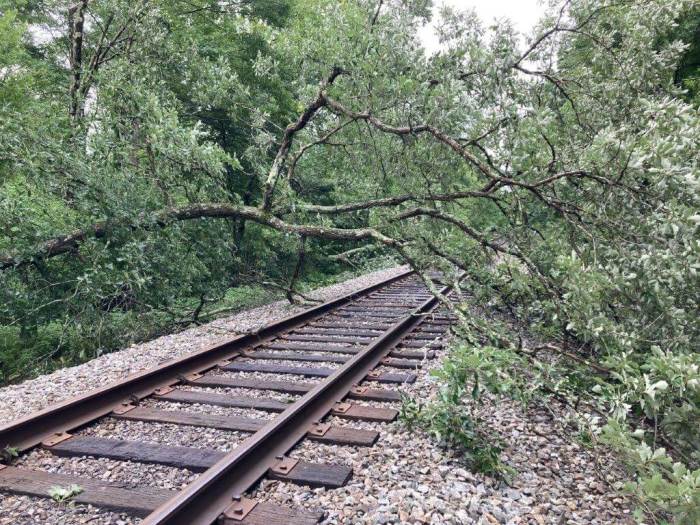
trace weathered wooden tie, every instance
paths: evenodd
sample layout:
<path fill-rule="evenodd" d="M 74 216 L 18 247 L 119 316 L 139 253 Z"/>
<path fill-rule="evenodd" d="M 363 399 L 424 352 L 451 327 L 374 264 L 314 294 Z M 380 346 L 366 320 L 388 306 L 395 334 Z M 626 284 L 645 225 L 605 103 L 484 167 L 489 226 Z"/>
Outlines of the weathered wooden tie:
<path fill-rule="evenodd" d="M 237 372 L 255 372 L 279 374 L 285 374 L 300 375 L 308 377 L 327 377 L 336 371 L 330 368 L 299 367 L 261 363 L 244 363 L 235 361 L 224 366 L 222 370 Z"/>
<path fill-rule="evenodd" d="M 390 422 L 395 420 L 398 415 L 398 410 L 386 408 L 366 406 L 346 402 L 342 402 L 337 404 L 331 412 L 334 416 L 352 420 L 359 420 L 379 422 Z"/>
<path fill-rule="evenodd" d="M 328 464 L 317 464 L 300 460 L 295 463 L 291 462 L 293 466 L 286 470 L 281 470 L 280 466 L 269 469 L 267 475 L 270 478 L 302 485 L 307 485 L 312 487 L 338 488 L 345 485 L 349 480 L 352 475 L 352 469 L 344 465 Z"/>
<path fill-rule="evenodd" d="M 213 428 L 224 430 L 247 432 L 256 432 L 269 422 L 264 419 L 235 416 L 224 416 L 180 411 L 162 410 L 144 407 L 133 407 L 124 412 L 116 413 L 111 416 L 116 418 L 141 421 Z M 322 428 L 323 433 L 313 432 L 315 428 L 311 428 L 307 437 L 312 440 L 331 444 L 361 446 L 372 446 L 376 441 L 379 434 L 375 431 L 345 427 L 340 427 L 327 425 Z"/>
<path fill-rule="evenodd" d="M 222 388 L 240 388 L 262 390 L 267 390 L 292 394 L 303 394 L 309 391 L 314 387 L 313 383 L 304 382 L 284 381 L 252 378 L 226 377 L 228 376 L 207 374 L 190 382 L 192 384 L 203 387 Z"/>
<path fill-rule="evenodd" d="M 304 327 L 291 333 L 298 335 L 327 335 L 350 336 L 356 336 L 361 337 L 374 338 L 382 335 L 382 330 L 376 330 L 373 331 L 366 328 L 336 328 L 324 327 L 320 328 L 316 327 Z"/>
<path fill-rule="evenodd" d="M 358 320 L 363 319 L 380 319 L 394 320 L 398 318 L 401 314 L 394 314 L 374 313 L 376 312 L 368 313 L 364 313 L 364 314 L 352 311 L 339 311 L 335 312 L 336 316 L 348 319 Z"/>
<path fill-rule="evenodd" d="M 349 392 L 348 397 L 352 399 L 379 401 L 401 401 L 401 397 L 400 393 L 392 390 L 372 388 L 365 386 L 359 386 L 354 388 Z"/>
<path fill-rule="evenodd" d="M 236 513 L 236 509 L 231 509 L 229 518 L 223 514 L 219 519 L 218 525 L 314 525 L 318 523 L 323 519 L 324 511 L 311 511 L 306 509 L 286 507 L 275 503 L 259 502 L 255 502 L 253 508 L 241 519 Z"/>
<path fill-rule="evenodd" d="M 261 363 L 241 363 L 235 361 L 223 366 L 223 370 L 235 372 L 254 372 L 278 374 L 300 375 L 308 377 L 327 377 L 331 375 L 336 371 L 335 369 L 318 367 L 300 367 Z M 371 373 L 366 376 L 366 380 L 376 381 L 384 383 L 402 383 L 407 382 L 411 383 L 415 381 L 417 375 L 408 373 L 383 373 L 385 372 Z"/>
<path fill-rule="evenodd" d="M 285 341 L 315 342 L 326 343 L 351 343 L 357 345 L 367 345 L 375 336 L 370 337 L 354 336 L 350 337 L 346 336 L 333 336 L 329 335 L 327 336 L 311 334 L 310 335 L 298 334 L 283 335 L 281 339 Z"/>
<path fill-rule="evenodd" d="M 442 343 L 438 342 L 414 341 L 409 340 L 405 340 L 398 344 L 402 348 L 422 348 L 439 349 L 444 346 Z"/>
<path fill-rule="evenodd" d="M 353 354 L 357 353 L 361 350 L 362 346 L 353 346 L 348 344 L 338 345 L 330 345 L 321 343 L 309 344 L 290 342 L 274 342 L 261 345 L 260 348 L 273 350 L 292 351 L 300 351 L 323 352 L 338 353 Z"/>
<path fill-rule="evenodd" d="M 420 361 L 413 359 L 403 359 L 388 357 L 390 358 L 384 358 L 381 362 L 382 365 L 395 368 L 404 369 L 416 369 L 421 367 Z"/>
<path fill-rule="evenodd" d="M 365 378 L 366 381 L 373 381 L 381 383 L 414 383 L 418 376 L 412 373 L 395 373 L 376 371 L 371 371 Z"/>
<path fill-rule="evenodd" d="M 370 315 L 383 314 L 397 316 L 402 315 L 410 309 L 399 307 L 364 306 L 366 307 L 356 306 L 347 306 L 339 309 L 339 312 L 349 312 L 358 313 L 364 315 Z"/>
<path fill-rule="evenodd" d="M 311 323 L 307 326 L 321 328 L 332 328 L 352 330 L 357 329 L 361 329 L 383 331 L 390 327 L 392 323 L 377 323 L 343 322 L 339 320 L 337 321 L 327 321 Z"/>
<path fill-rule="evenodd" d="M 389 356 L 394 357 L 408 359 L 431 359 L 435 357 L 435 352 L 431 350 L 403 350 L 397 349 L 390 352 Z"/>
<path fill-rule="evenodd" d="M 137 489 L 128 489 L 116 483 L 112 483 L 92 478 L 71 476 L 32 470 L 22 469 L 9 466 L 0 469 L 0 491 L 5 491 L 17 494 L 43 498 L 49 498 L 51 489 L 55 487 L 69 487 L 74 484 L 81 488 L 81 492 L 73 496 L 70 501 L 80 504 L 92 505 L 104 509 L 127 513 L 137 517 L 144 517 L 170 498 L 174 493 L 167 490 L 144 486 Z"/>
<path fill-rule="evenodd" d="M 165 465 L 170 467 L 183 468 L 196 472 L 203 472 L 224 457 L 225 453 L 215 450 L 189 447 L 171 446 L 133 441 L 111 439 L 86 436 L 74 436 L 67 440 L 46 448 L 54 455 L 62 457 L 76 457 L 89 456 L 107 458 L 122 461 L 132 461 Z"/>
<path fill-rule="evenodd" d="M 303 362 L 323 362 L 344 363 L 348 361 L 351 357 L 339 355 L 325 354 L 325 355 L 300 352 L 288 353 L 290 352 L 276 352 L 256 351 L 246 352 L 245 357 L 260 360 L 285 360 Z"/>
<path fill-rule="evenodd" d="M 55 455 L 63 457 L 79 457 L 86 456 L 101 457 L 123 461 L 133 461 L 143 463 L 159 464 L 179 468 L 183 468 L 196 472 L 203 472 L 223 458 L 227 454 L 216 450 L 187 447 L 174 447 L 140 442 L 81 436 L 75 436 L 67 440 L 47 448 Z M 295 483 L 318 487 L 339 488 L 350 478 L 353 469 L 340 465 L 319 464 L 300 461 L 295 468 L 290 470 L 287 476 L 275 478 Z"/>
<path fill-rule="evenodd" d="M 207 427 L 233 431 L 254 432 L 260 429 L 267 421 L 263 419 L 238 416 L 225 416 L 174 410 L 162 410 L 153 408 L 136 406 L 128 410 L 112 414 L 113 418 L 182 425 Z"/>
<path fill-rule="evenodd" d="M 175 389 L 167 393 L 155 396 L 158 399 L 173 402 L 192 404 L 204 404 L 235 408 L 242 408 L 253 409 L 276 412 L 281 412 L 288 408 L 289 404 L 270 398 L 261 398 L 237 396 L 232 396 L 225 394 Z"/>

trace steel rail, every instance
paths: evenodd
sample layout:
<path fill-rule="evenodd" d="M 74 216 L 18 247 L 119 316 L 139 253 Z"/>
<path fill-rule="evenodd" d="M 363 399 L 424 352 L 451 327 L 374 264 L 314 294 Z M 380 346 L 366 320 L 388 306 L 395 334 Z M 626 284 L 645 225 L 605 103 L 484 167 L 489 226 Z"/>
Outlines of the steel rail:
<path fill-rule="evenodd" d="M 124 402 L 135 398 L 142 399 L 152 394 L 156 389 L 177 383 L 183 377 L 210 369 L 223 360 L 234 356 L 241 350 L 271 339 L 286 331 L 304 324 L 356 299 L 402 279 L 414 273 L 409 270 L 383 281 L 337 298 L 265 326 L 256 333 L 241 335 L 229 340 L 172 360 L 152 368 L 134 374 L 101 388 L 62 402 L 9 423 L 0 427 L 0 451 L 8 446 L 24 452 L 57 433 L 75 429 L 110 413 Z"/>
<path fill-rule="evenodd" d="M 233 499 L 248 491 L 272 467 L 305 436 L 313 423 L 329 414 L 336 402 L 340 402 L 349 392 L 352 387 L 362 381 L 370 370 L 377 366 L 398 342 L 424 320 L 425 314 L 435 309 L 439 300 L 433 296 L 391 326 L 380 338 L 356 355 L 325 380 L 295 402 L 279 416 L 244 441 L 232 451 L 144 519 L 141 525 L 211 525 L 232 503 Z M 447 293 L 451 287 L 446 286 L 440 290 L 442 294 Z"/>

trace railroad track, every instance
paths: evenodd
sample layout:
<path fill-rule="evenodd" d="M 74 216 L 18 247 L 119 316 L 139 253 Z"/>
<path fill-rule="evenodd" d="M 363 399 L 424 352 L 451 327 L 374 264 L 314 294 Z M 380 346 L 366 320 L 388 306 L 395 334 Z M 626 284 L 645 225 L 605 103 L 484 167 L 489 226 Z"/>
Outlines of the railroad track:
<path fill-rule="evenodd" d="M 311 486 L 331 488 L 342 486 L 351 478 L 352 470 L 344 465 L 301 461 L 294 458 L 294 447 L 303 440 L 368 448 L 376 443 L 380 433 L 353 427 L 351 420 L 389 422 L 398 417 L 397 409 L 372 406 L 372 402 L 400 402 L 397 384 L 414 381 L 422 362 L 433 357 L 452 321 L 416 275 L 407 272 L 383 282 L 323 304 L 249 334 L 166 363 L 0 427 L 0 449 L 10 449 L 24 455 L 39 447 L 57 457 L 89 457 L 169 466 L 199 474 L 180 491 L 141 486 L 129 487 L 97 479 L 0 464 L 0 492 L 48 498 L 53 487 L 80 486 L 72 501 L 143 518 L 142 525 L 193 525 L 219 523 L 231 525 L 305 525 L 319 522 L 323 513 L 284 507 L 246 498 L 246 494 L 264 477 Z M 229 450 L 162 444 L 147 434 L 137 439 L 116 439 L 99 430 L 114 420 L 210 429 L 246 435 Z M 331 417 L 346 419 L 349 424 L 336 427 L 324 421 Z M 251 417 L 246 415 L 265 413 L 266 417 Z"/>

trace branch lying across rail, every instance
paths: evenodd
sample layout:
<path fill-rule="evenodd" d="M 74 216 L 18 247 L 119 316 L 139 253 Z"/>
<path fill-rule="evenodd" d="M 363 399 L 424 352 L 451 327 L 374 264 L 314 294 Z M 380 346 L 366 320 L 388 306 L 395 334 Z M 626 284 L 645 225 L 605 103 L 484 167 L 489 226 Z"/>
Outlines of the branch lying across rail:
<path fill-rule="evenodd" d="M 508 254 L 519 258 L 522 256 L 517 252 L 513 251 L 490 240 L 484 235 L 470 227 L 468 224 L 454 216 L 435 209 L 423 208 L 415 208 L 402 213 L 391 220 L 404 220 L 415 217 L 424 216 L 431 217 L 452 224 L 458 228 L 469 237 L 476 241 L 485 248 L 490 248 L 496 252 Z"/>
<path fill-rule="evenodd" d="M 180 207 L 174 207 L 150 214 L 144 214 L 130 220 L 96 223 L 64 235 L 57 236 L 42 243 L 29 255 L 14 255 L 6 254 L 0 255 L 0 270 L 27 265 L 38 259 L 44 259 L 75 251 L 83 243 L 90 239 L 99 239 L 106 238 L 120 228 L 145 229 L 156 227 L 165 227 L 174 221 L 184 221 L 205 218 L 237 218 L 252 221 L 279 231 L 296 234 L 302 236 L 335 240 L 356 240 L 370 239 L 391 247 L 396 246 L 399 242 L 372 228 L 358 228 L 348 229 L 310 225 L 303 225 L 290 223 L 254 207 L 233 205 L 225 203 L 203 203 Z"/>
<path fill-rule="evenodd" d="M 556 345 L 549 343 L 541 345 L 537 346 L 533 349 L 533 353 L 534 353 L 540 350 L 548 350 L 553 351 L 569 358 L 577 362 L 585 365 L 593 369 L 596 373 L 608 376 L 611 374 L 611 370 L 576 354 L 565 350 Z"/>
<path fill-rule="evenodd" d="M 404 211 L 390 220 L 395 221 L 405 220 L 416 217 L 430 217 L 451 224 L 456 227 L 469 237 L 480 244 L 484 248 L 489 248 L 495 252 L 514 257 L 526 266 L 533 276 L 535 276 L 543 285 L 547 289 L 551 292 L 556 291 L 549 277 L 545 274 L 523 253 L 517 249 L 496 243 L 488 238 L 482 233 L 475 230 L 466 223 L 455 216 L 439 210 L 427 208 L 417 208 Z M 399 251 L 403 246 L 397 245 L 393 247 Z"/>
<path fill-rule="evenodd" d="M 350 262 L 350 257 L 360 254 L 365 254 L 370 253 L 377 249 L 377 246 L 374 244 L 368 244 L 363 246 L 351 249 L 341 253 L 328 256 L 328 259 L 332 261 Z"/>
<path fill-rule="evenodd" d="M 485 164 L 465 148 L 455 139 L 432 125 L 425 124 L 421 124 L 413 126 L 393 126 L 385 123 L 374 116 L 370 111 L 358 112 L 352 111 L 341 104 L 337 101 L 330 98 L 323 92 L 321 94 L 326 105 L 330 110 L 339 115 L 343 115 L 349 118 L 357 120 L 364 120 L 380 131 L 387 133 L 401 136 L 415 134 L 428 133 L 450 148 L 467 162 L 476 168 L 487 177 L 495 179 L 500 178 L 498 174 L 494 174 L 491 168 Z"/>

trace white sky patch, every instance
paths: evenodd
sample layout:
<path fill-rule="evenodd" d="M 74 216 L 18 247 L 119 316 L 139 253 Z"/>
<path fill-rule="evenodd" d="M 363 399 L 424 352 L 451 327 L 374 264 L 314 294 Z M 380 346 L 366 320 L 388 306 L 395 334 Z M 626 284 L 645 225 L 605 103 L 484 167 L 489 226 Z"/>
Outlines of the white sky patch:
<path fill-rule="evenodd" d="M 439 42 L 434 30 L 435 25 L 439 23 L 438 16 L 440 6 L 448 6 L 458 9 L 466 9 L 473 8 L 485 24 L 492 24 L 495 19 L 509 18 L 516 30 L 525 35 L 530 34 L 535 24 L 545 12 L 546 7 L 541 0 L 434 0 L 434 17 L 432 23 L 419 30 L 418 35 L 429 54 L 436 52 L 439 48 Z"/>

